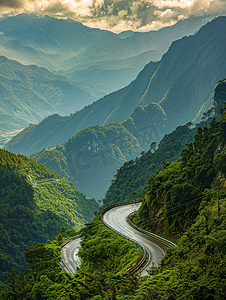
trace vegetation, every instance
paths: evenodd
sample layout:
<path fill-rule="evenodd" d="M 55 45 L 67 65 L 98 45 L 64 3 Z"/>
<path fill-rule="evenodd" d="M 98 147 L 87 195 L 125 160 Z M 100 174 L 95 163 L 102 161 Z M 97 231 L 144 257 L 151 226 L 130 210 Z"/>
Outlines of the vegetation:
<path fill-rule="evenodd" d="M 177 299 L 181 300 L 192 299 L 225 299 L 226 257 L 226 249 L 225 245 L 226 235 L 226 204 L 225 200 L 226 194 L 223 188 L 218 193 L 216 189 L 212 188 L 204 191 L 202 200 L 198 209 L 198 214 L 191 226 L 181 236 L 177 241 L 177 248 L 169 249 L 166 255 L 162 260 L 158 268 L 150 271 L 151 277 L 145 277 L 139 281 L 135 275 L 126 275 L 125 272 L 138 257 L 134 246 L 101 224 L 98 216 L 82 230 L 83 236 L 82 248 L 79 252 L 83 262 L 81 268 L 73 275 L 69 275 L 61 270 L 58 263 L 60 259 L 60 250 L 59 246 L 62 241 L 62 235 L 57 236 L 56 241 L 42 245 L 36 244 L 26 250 L 25 255 L 27 260 L 32 268 L 25 277 L 23 271 L 17 276 L 13 270 L 9 275 L 10 289 L 0 292 L 1 299 L 68 299 L 99 299 L 134 300 Z M 218 216 L 218 198 L 220 203 Z M 222 187 L 226 186 L 224 179 Z"/>
<path fill-rule="evenodd" d="M 192 126 L 192 123 L 188 123 L 187 125 L 181 126 L 174 131 L 170 134 L 165 136 L 160 142 L 157 149 L 153 144 L 149 151 L 141 153 L 141 156 L 127 162 L 118 170 L 107 192 L 103 201 L 104 206 L 112 204 L 131 200 L 133 197 L 132 193 L 136 192 L 136 197 L 138 197 L 140 193 L 147 185 L 147 180 L 154 174 L 158 171 L 163 170 L 162 160 L 170 161 L 174 161 L 180 157 L 180 152 L 184 147 L 186 143 L 190 142 L 194 139 L 194 135 L 198 127 Z"/>
<path fill-rule="evenodd" d="M 0 149 L 0 175 L 1 179 L 0 184 L 0 226 L 1 230 L 0 249 L 0 264 L 1 274 L 0 281 L 6 283 L 8 274 L 13 268 L 18 271 L 26 267 L 26 262 L 23 254 L 26 248 L 34 244 L 35 241 L 43 243 L 50 239 L 54 239 L 61 227 L 79 229 L 84 223 L 93 219 L 94 215 L 94 211 L 98 210 L 98 205 L 94 199 L 89 199 L 76 190 L 73 184 L 63 179 L 53 171 L 40 164 L 21 155 L 16 155 L 5 150 Z"/>
<path fill-rule="evenodd" d="M 62 242 L 62 235 L 59 235 L 55 241 L 44 244 L 39 244 L 35 243 L 33 246 L 26 249 L 25 255 L 30 267 L 27 276 L 22 272 L 17 276 L 13 270 L 9 275 L 10 289 L 0 292 L 1 299 L 15 299 L 19 300 L 32 299 L 93 299 L 115 299 L 115 297 L 120 297 L 124 295 L 132 295 L 134 288 L 138 283 L 138 278 L 132 274 L 125 274 L 142 256 L 142 251 L 137 251 L 135 244 L 125 239 L 108 229 L 100 220 L 98 215 L 92 223 L 88 224 L 82 231 L 83 239 L 82 244 L 82 248 L 79 252 L 79 256 L 83 259 L 81 267 L 74 275 L 70 275 L 61 270 L 59 265 L 60 255 L 60 248 L 59 246 Z"/>
<path fill-rule="evenodd" d="M 142 147 L 137 139 L 128 129 L 118 122 L 112 121 L 103 126 L 94 126 L 86 128 L 82 130 L 72 137 L 63 145 L 59 145 L 55 148 L 51 149 L 43 149 L 38 152 L 32 154 L 31 158 L 47 166 L 72 181 L 77 186 L 79 190 L 85 193 L 90 197 L 96 196 L 94 198 L 102 199 L 110 183 L 110 181 L 119 166 L 124 162 L 131 159 L 133 157 L 140 154 Z"/>
<path fill-rule="evenodd" d="M 94 212 L 98 209 L 98 205 L 95 199 L 90 199 L 83 195 L 83 194 L 76 190 L 74 185 L 63 178 L 59 181 L 45 182 L 41 184 L 37 184 L 34 188 L 35 196 L 35 201 L 40 210 L 43 211 L 50 210 L 61 217 L 68 224 L 78 229 L 86 222 L 92 220 L 94 216 Z"/>
<path fill-rule="evenodd" d="M 82 248 L 79 253 L 83 262 L 80 269 L 73 275 L 69 275 L 59 269 L 59 261 L 60 246 L 64 239 L 60 233 L 55 241 L 44 244 L 35 244 L 27 249 L 25 253 L 26 258 L 31 268 L 26 276 L 22 272 L 17 276 L 14 271 L 9 274 L 10 289 L 2 291 L 0 295 L 2 299 L 96 299 L 136 300 L 153 299 L 177 299 L 181 300 L 192 299 L 225 299 L 226 257 L 226 204 L 225 200 L 226 174 L 226 105 L 220 119 L 213 118 L 209 125 L 198 128 L 193 142 L 188 143 L 186 148 L 181 151 L 181 159 L 174 162 L 164 162 L 164 169 L 151 176 L 146 189 L 141 195 L 143 203 L 133 220 L 138 225 L 166 236 L 176 241 L 177 248 L 170 249 L 160 263 L 158 268 L 151 268 L 150 273 L 151 277 L 145 277 L 140 280 L 134 275 L 129 275 L 125 272 L 138 260 L 141 253 L 137 253 L 134 245 L 111 231 L 102 224 L 98 216 L 81 230 L 83 237 Z"/>
<path fill-rule="evenodd" d="M 197 214 L 197 210 L 203 197 L 204 188 L 210 188 L 214 180 L 216 185 L 216 177 L 219 171 L 220 164 L 216 162 L 220 159 L 222 163 L 224 154 L 215 155 L 220 147 L 224 147 L 225 142 L 222 139 L 222 128 L 225 122 L 224 118 L 217 121 L 215 117 L 210 123 L 210 127 L 204 126 L 203 128 L 199 127 L 195 136 L 194 142 L 189 143 L 187 149 L 183 149 L 181 153 L 181 160 L 177 162 L 169 163 L 164 162 L 165 168 L 151 177 L 148 181 L 148 187 L 141 196 L 143 200 L 142 206 L 138 214 L 138 223 L 157 231 L 164 231 L 167 235 L 170 232 L 176 234 L 184 231 L 193 221 Z M 178 216 L 175 218 L 175 213 Z"/>
<path fill-rule="evenodd" d="M 178 299 L 182 300 L 193 299 L 225 299 L 226 271 L 226 225 L 225 221 L 226 215 L 226 203 L 225 199 L 226 195 L 224 188 L 220 189 L 219 194 L 215 188 L 205 189 L 200 206 L 196 207 L 197 215 L 192 226 L 185 231 L 177 242 L 177 248 L 168 250 L 166 255 L 160 263 L 160 267 L 152 272 L 152 278 L 148 278 L 141 282 L 133 297 L 129 298 L 134 300 L 153 299 Z M 218 198 L 220 202 L 219 218 L 218 215 Z M 177 219 L 176 213 L 173 218 Z"/>

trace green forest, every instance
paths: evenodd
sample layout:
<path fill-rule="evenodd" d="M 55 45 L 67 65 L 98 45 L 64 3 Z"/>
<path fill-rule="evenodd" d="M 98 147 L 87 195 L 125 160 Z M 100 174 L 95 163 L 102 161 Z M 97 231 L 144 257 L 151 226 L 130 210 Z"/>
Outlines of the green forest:
<path fill-rule="evenodd" d="M 140 277 L 127 271 L 138 262 L 142 255 L 142 251 L 137 251 L 134 243 L 126 240 L 103 225 L 98 214 L 92 222 L 85 225 L 79 232 L 83 235 L 82 246 L 79 252 L 82 262 L 80 269 L 73 275 L 67 274 L 59 267 L 61 244 L 67 238 L 65 233 L 59 234 L 54 241 L 42 242 L 29 244 L 25 251 L 25 257 L 28 264 L 27 270 L 17 272 L 13 271 L 8 275 L 9 289 L 0 290 L 0 299 L 37 299 L 126 300 L 168 300 L 177 299 L 181 300 L 196 299 L 220 300 L 225 299 L 226 273 L 226 178 L 226 105 L 220 105 L 226 101 L 226 81 L 221 81 L 216 88 L 214 95 L 214 107 L 225 107 L 215 111 L 215 117 L 196 129 L 193 140 L 187 143 L 181 152 L 179 157 L 175 151 L 176 161 L 162 161 L 163 169 L 152 174 L 139 197 L 142 202 L 140 209 L 132 218 L 133 222 L 140 227 L 168 238 L 176 243 L 177 247 L 169 249 L 157 268 L 152 267 L 149 272 L 150 276 Z M 17 172 L 5 163 L 3 169 L 17 175 L 17 180 L 25 179 L 22 167 L 15 161 L 15 168 Z M 176 130 L 182 130 L 187 138 L 188 125 Z M 44 186 L 48 183 L 36 184 L 34 189 L 29 185 L 30 191 L 34 191 L 37 186 Z M 54 177 L 51 172 L 48 178 L 60 180 L 60 176 Z M 76 232 L 66 230 L 69 237 Z M 33 174 L 37 181 L 41 180 L 40 176 Z"/>
<path fill-rule="evenodd" d="M 138 157 L 127 162 L 120 168 L 114 177 L 110 186 L 107 192 L 103 201 L 104 205 L 105 206 L 116 203 L 132 200 L 135 194 L 134 193 L 135 191 L 137 196 L 144 188 L 149 178 L 158 171 L 163 170 L 162 160 L 170 161 L 174 161 L 180 157 L 180 151 L 184 148 L 186 143 L 193 141 L 195 133 L 198 128 L 191 123 L 185 124 L 187 125 L 177 127 L 171 134 L 165 135 L 158 145 L 155 142 L 151 144 L 150 150 L 142 152 L 140 157 Z"/>
<path fill-rule="evenodd" d="M 10 289 L 0 292 L 1 299 L 17 299 L 19 300 L 32 299 L 114 299 L 118 295 L 132 295 L 135 286 L 137 286 L 139 281 L 138 277 L 133 274 L 128 273 L 129 269 L 139 261 L 142 255 L 142 251 L 137 251 L 134 243 L 126 240 L 106 227 L 101 221 L 98 214 L 92 223 L 87 224 L 87 226 L 80 231 L 83 236 L 82 248 L 79 252 L 79 256 L 81 257 L 83 262 L 81 267 L 73 276 L 61 270 L 59 263 L 60 259 L 60 245 L 64 239 L 60 233 L 55 241 L 44 244 L 35 243 L 32 247 L 28 247 L 25 252 L 25 256 L 28 263 L 29 269 L 27 275 L 22 271 L 17 276 L 14 270 L 9 275 Z"/>
<path fill-rule="evenodd" d="M 18 271 L 26 267 L 26 261 L 24 256 L 24 252 L 26 248 L 33 245 L 35 241 L 41 243 L 54 239 L 59 233 L 61 227 L 79 229 L 87 222 L 92 220 L 95 212 L 99 206 L 94 199 L 89 199 L 75 189 L 74 185 L 44 166 L 21 155 L 16 155 L 5 150 L 0 149 L 0 226 L 1 230 L 0 249 L 0 264 L 1 274 L 0 279 L 3 288 L 7 281 L 7 277 L 12 268 Z"/>
<path fill-rule="evenodd" d="M 186 148 L 186 144 L 193 143 L 198 127 L 205 128 L 213 118 L 213 114 L 218 120 L 221 116 L 221 108 L 224 107 L 224 103 L 226 99 L 226 79 L 223 80 L 219 81 L 214 90 L 213 105 L 207 112 L 203 114 L 202 122 L 195 124 L 190 122 L 185 125 L 177 127 L 172 133 L 165 135 L 159 143 L 152 143 L 148 152 L 142 151 L 141 156 L 127 162 L 120 168 L 114 176 L 114 178 L 103 200 L 104 206 L 112 204 L 132 200 L 136 195 L 136 197 L 148 187 L 148 179 L 157 172 L 162 171 L 165 165 L 165 162 L 169 163 L 181 158 L 181 153 L 182 149 Z M 136 109 L 134 113 L 135 115 Z"/>

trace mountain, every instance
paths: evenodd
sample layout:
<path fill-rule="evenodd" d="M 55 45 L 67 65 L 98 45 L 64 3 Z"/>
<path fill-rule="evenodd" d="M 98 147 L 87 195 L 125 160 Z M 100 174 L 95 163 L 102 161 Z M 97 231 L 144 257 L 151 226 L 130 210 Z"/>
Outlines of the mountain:
<path fill-rule="evenodd" d="M 169 133 L 177 127 L 191 121 L 197 122 L 201 119 L 202 113 L 208 110 L 212 105 L 212 91 L 217 82 L 226 76 L 225 62 L 226 56 L 224 35 L 226 31 L 226 17 L 220 17 L 215 19 L 200 29 L 195 35 L 181 39 L 173 43 L 167 52 L 159 62 L 151 62 L 142 70 L 134 81 L 126 87 L 106 96 L 71 116 L 66 118 L 54 116 L 50 117 L 37 125 L 32 125 L 11 140 L 5 147 L 12 151 L 30 154 L 43 148 L 53 147 L 60 143 L 63 143 L 77 132 L 84 128 L 95 125 L 102 125 L 114 120 L 122 122 L 132 114 L 137 105 L 145 106 L 150 103 L 155 103 L 154 110 L 157 106 L 164 116 L 158 127 L 157 131 L 160 138 Z M 52 126 L 51 122 L 56 130 L 48 133 Z M 148 125 L 154 125 L 154 122 Z"/>
<path fill-rule="evenodd" d="M 12 134 L 13 131 L 22 129 L 32 123 L 36 123 L 49 114 L 58 113 L 62 115 L 69 114 L 78 110 L 91 103 L 102 95 L 106 94 L 110 90 L 106 90 L 98 83 L 84 81 L 80 82 L 76 82 L 70 81 L 65 77 L 53 74 L 46 69 L 37 67 L 33 65 L 25 66 L 16 61 L 10 60 L 3 56 L 0 56 L 0 84 L 1 102 L 0 122 L 1 126 L 0 133 L 1 135 L 0 144 L 3 144 L 7 139 L 7 133 Z"/>
<path fill-rule="evenodd" d="M 61 298 L 66 296 L 77 299 L 110 299 L 108 298 L 135 300 L 156 299 L 225 299 L 226 249 L 225 244 L 226 240 L 225 223 L 226 214 L 225 191 L 226 182 L 225 178 L 226 170 L 226 105 L 221 111 L 220 119 L 213 118 L 209 125 L 198 128 L 194 141 L 189 143 L 186 148 L 181 151 L 181 160 L 170 163 L 165 162 L 163 170 L 152 175 L 148 182 L 147 188 L 141 196 L 142 204 L 137 213 L 131 217 L 133 222 L 146 230 L 157 233 L 164 237 L 173 241 L 177 246 L 173 248 L 169 248 L 157 267 L 153 266 L 149 271 L 149 276 L 143 277 L 141 281 L 139 276 L 126 273 L 130 264 L 139 261 L 140 249 L 120 237 L 103 225 L 99 215 L 81 231 L 83 236 L 82 247 L 79 254 L 84 262 L 74 276 L 70 276 L 61 270 L 58 263 L 61 249 L 58 247 L 63 240 L 60 234 L 55 241 L 44 244 L 37 244 L 26 249 L 25 255 L 30 267 L 28 275 L 21 273 L 17 276 L 14 270 L 9 275 L 10 290 L 0 291 L 1 299 L 15 298 L 19 300 L 30 299 L 31 295 L 36 299 L 46 299 Z M 214 95 L 216 106 L 226 101 L 226 80 L 218 84 Z M 38 257 L 42 263 L 34 264 L 33 257 Z"/>
<path fill-rule="evenodd" d="M 83 78 L 90 80 L 90 75 L 97 79 L 102 83 L 116 90 L 121 88 L 130 83 L 149 61 L 159 61 L 162 56 L 168 49 L 172 42 L 185 36 L 190 35 L 199 30 L 201 26 L 207 23 L 212 17 L 191 17 L 182 21 L 180 21 L 170 27 L 163 28 L 157 31 L 143 32 L 145 33 L 135 32 L 131 35 L 131 31 L 124 39 L 120 37 L 124 34 L 115 35 L 107 33 L 103 34 L 103 40 L 99 40 L 99 41 L 71 59 L 62 63 L 63 71 L 59 72 L 71 79 L 81 80 Z M 146 53 L 144 57 L 140 55 Z M 140 59 L 136 62 L 132 62 L 135 60 Z M 81 73 L 81 77 L 79 77 L 80 71 Z"/>
<path fill-rule="evenodd" d="M 19 15 L 0 20 L 0 30 L 2 33 L 1 45 L 2 51 L 7 50 L 9 55 L 8 58 L 15 59 L 20 57 L 20 62 L 26 64 L 27 59 L 22 50 L 17 48 L 12 42 L 19 43 L 25 47 L 29 47 L 30 51 L 30 59 L 35 63 L 39 62 L 38 66 L 47 67 L 51 70 L 56 70 L 58 62 L 61 61 L 67 57 L 71 57 L 76 54 L 79 53 L 97 41 L 99 37 L 106 32 L 103 30 L 90 28 L 70 19 L 66 20 L 52 18 L 47 16 L 41 17 L 34 14 L 21 14 Z M 39 61 L 36 57 L 37 52 L 43 56 L 44 62 Z"/>
<path fill-rule="evenodd" d="M 126 161 L 137 158 L 144 149 L 149 149 L 151 143 L 159 142 L 160 138 L 158 133 L 162 128 L 165 118 L 164 114 L 157 104 L 152 103 L 145 106 L 138 106 L 131 115 L 131 116 L 121 123 L 114 121 L 108 123 L 103 126 L 94 126 L 83 129 L 70 139 L 63 145 L 59 145 L 38 151 L 38 152 L 31 154 L 31 158 L 54 170 L 58 173 L 72 180 L 78 189 L 90 197 L 94 197 L 103 198 L 111 182 L 112 177 L 121 165 Z M 51 119 L 49 130 L 47 134 L 43 134 L 42 128 L 41 130 L 43 138 L 46 142 L 50 140 L 59 123 L 59 116 L 55 114 L 55 124 L 52 123 L 52 118 L 47 118 L 46 123 Z M 30 147 L 26 148 L 28 145 L 20 143 L 20 151 L 30 151 L 36 148 L 36 137 L 33 138 Z M 32 125 L 26 130 L 32 130 Z M 71 148 L 68 147 L 73 144 Z"/>
<path fill-rule="evenodd" d="M 198 128 L 206 128 L 214 118 L 222 118 L 222 108 L 224 108 L 226 99 L 226 79 L 218 82 L 213 91 L 213 100 L 214 98 L 213 106 L 210 110 L 203 114 L 202 121 L 195 125 L 190 122 L 185 125 L 177 127 L 174 131 L 169 134 L 166 134 L 159 143 L 152 142 L 150 149 L 147 152 L 143 151 L 140 157 L 124 163 L 124 165 L 116 172 L 103 201 L 104 206 L 126 201 L 131 201 L 135 196 L 143 195 L 144 191 L 148 188 L 148 179 L 150 179 L 152 175 L 161 171 L 172 162 L 181 159 L 181 151 L 189 144 L 194 141 Z"/>
<path fill-rule="evenodd" d="M 45 165 L 53 169 L 58 173 L 72 180 L 76 187 L 81 191 L 90 197 L 102 199 L 110 183 L 113 176 L 118 168 L 126 161 L 139 155 L 142 149 L 138 139 L 127 130 L 124 126 L 117 122 L 112 121 L 103 126 L 94 126 L 82 130 L 70 139 L 62 146 L 58 146 L 52 149 L 44 149 L 31 155 L 32 159 Z"/>
<path fill-rule="evenodd" d="M 158 133 L 162 128 L 165 118 L 164 114 L 157 104 L 152 103 L 145 106 L 138 106 L 131 115 L 131 116 L 121 123 L 114 121 L 108 123 L 103 126 L 94 126 L 83 129 L 66 142 L 64 145 L 59 145 L 38 151 L 30 156 L 33 160 L 41 163 L 73 181 L 77 188 L 90 197 L 94 197 L 103 198 L 110 184 L 114 174 L 124 162 L 136 158 L 145 149 L 149 149 L 151 143 L 160 141 Z M 48 133 L 43 135 L 43 130 L 41 130 L 43 138 L 46 142 L 50 140 L 53 133 L 59 124 L 59 116 L 55 115 L 55 121 L 53 126 L 52 118 L 47 118 L 45 122 L 51 121 Z M 36 148 L 36 138 L 34 137 L 30 146 L 20 142 L 20 151 L 31 151 Z M 27 130 L 32 130 L 32 125 Z"/>
<path fill-rule="evenodd" d="M 70 19 L 65 20 L 52 18 L 47 16 L 41 17 L 34 14 L 22 14 L 0 20 L 0 54 L 25 64 L 35 64 L 65 76 L 72 80 L 93 80 L 106 85 L 111 89 L 116 90 L 123 87 L 131 82 L 149 61 L 159 60 L 169 47 L 172 41 L 195 32 L 212 17 L 192 17 L 186 20 L 180 21 L 176 24 L 170 27 L 164 28 L 158 31 L 152 31 L 145 33 L 127 32 L 126 37 L 122 38 L 123 34 L 116 34 L 109 31 L 92 28 L 90 28 Z M 140 60 L 139 55 L 146 53 Z M 135 62 L 130 60 L 134 57 Z"/>
<path fill-rule="evenodd" d="M 71 80 L 79 81 L 84 80 L 100 82 L 104 85 L 111 87 L 114 91 L 127 85 L 136 78 L 137 74 L 143 69 L 144 65 L 152 60 L 156 60 L 159 56 L 158 51 L 154 50 L 150 50 L 138 55 L 123 59 L 115 59 L 110 60 L 98 61 L 94 63 L 88 63 L 83 64 L 78 60 L 75 67 L 66 71 L 59 71 L 58 74 L 64 75 Z M 83 60 L 86 62 L 86 59 Z"/>
<path fill-rule="evenodd" d="M 33 245 L 35 241 L 45 243 L 48 239 L 53 240 L 58 233 L 61 227 L 68 229 L 72 228 L 78 230 L 88 221 L 92 220 L 95 212 L 99 206 L 95 200 L 86 197 L 75 189 L 74 185 L 51 170 L 40 164 L 22 155 L 16 155 L 6 150 L 0 149 L 0 174 L 1 178 L 0 187 L 0 226 L 1 230 L 0 249 L 0 263 L 1 271 L 0 280 L 6 283 L 8 274 L 13 269 L 18 271 L 26 267 L 24 252 L 27 247 Z"/>
<path fill-rule="evenodd" d="M 147 152 L 143 151 L 140 156 L 124 163 L 124 164 L 117 172 L 114 176 L 103 200 L 103 205 L 106 206 L 117 203 L 133 200 L 134 197 L 138 197 L 147 186 L 148 179 L 157 172 L 161 171 L 164 167 L 164 161 L 168 163 L 177 160 L 180 156 L 181 150 L 185 147 L 186 143 L 192 142 L 198 126 L 205 125 L 203 124 L 199 124 L 195 127 L 191 122 L 183 126 L 180 126 L 171 133 L 165 136 L 158 144 L 153 142 L 150 148 Z"/>

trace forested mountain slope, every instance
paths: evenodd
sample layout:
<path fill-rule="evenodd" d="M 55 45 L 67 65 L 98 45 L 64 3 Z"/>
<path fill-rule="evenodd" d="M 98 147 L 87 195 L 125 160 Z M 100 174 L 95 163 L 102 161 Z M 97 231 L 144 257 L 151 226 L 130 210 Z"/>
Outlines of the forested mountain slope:
<path fill-rule="evenodd" d="M 63 19 L 53 18 L 46 16 L 41 17 L 34 14 L 20 14 L 22 15 L 13 16 L 0 20 L 0 30 L 2 33 L 0 37 L 0 53 L 5 56 L 11 59 L 15 59 L 24 64 L 34 64 L 65 75 L 70 79 L 78 81 L 86 80 L 100 83 L 106 85 L 112 89 L 116 90 L 123 87 L 131 82 L 149 61 L 159 60 L 173 41 L 187 35 L 193 34 L 203 25 L 207 23 L 212 17 L 211 16 L 201 17 L 191 17 L 185 20 L 182 20 L 170 27 L 164 28 L 158 31 L 153 31 L 142 33 L 135 33 L 131 36 L 122 39 L 119 35 L 109 31 L 95 28 L 90 28 L 70 19 Z"/>
<path fill-rule="evenodd" d="M 1 106 L 0 119 L 0 145 L 7 141 L 7 136 L 13 131 L 22 129 L 32 123 L 36 123 L 44 117 L 54 113 L 58 113 L 62 115 L 69 114 L 78 110 L 102 96 L 106 94 L 109 90 L 96 83 L 70 81 L 66 77 L 54 74 L 43 68 L 40 68 L 34 65 L 27 66 L 23 65 L 16 61 L 10 60 L 3 56 L 0 56 L 0 90 L 1 98 L 0 102 Z"/>
<path fill-rule="evenodd" d="M 173 299 L 186 300 L 191 298 L 198 299 L 225 299 L 226 257 L 226 221 L 225 182 L 226 163 L 225 144 L 226 130 L 226 105 L 221 120 L 212 119 L 210 126 L 199 127 L 194 142 L 188 144 L 188 148 L 181 150 L 182 160 L 165 166 L 164 170 L 156 173 L 149 181 L 149 187 L 142 196 L 143 204 L 133 220 L 148 229 L 154 230 L 176 241 L 177 247 L 169 250 L 157 268 L 151 268 L 149 276 L 141 280 L 136 276 L 126 274 L 128 259 L 135 259 L 135 246 L 127 244 L 115 237 L 99 223 L 99 216 L 82 230 L 84 237 L 83 247 L 79 253 L 84 261 L 80 270 L 73 275 L 68 275 L 62 272 L 53 260 L 49 260 L 50 255 L 59 260 L 59 237 L 54 243 L 45 245 L 45 254 L 43 258 L 45 268 L 40 264 L 33 267 L 31 257 L 39 250 L 43 249 L 43 245 L 35 245 L 27 249 L 26 256 L 32 268 L 27 276 L 21 274 L 17 276 L 13 271 L 9 277 L 11 289 L 0 292 L 2 299 L 13 297 L 19 299 L 30 299 L 31 295 L 35 299 L 70 298 L 90 300 L 103 299 L 131 300 L 160 299 Z M 218 92 L 223 96 L 226 89 L 221 87 Z M 126 256 L 130 252 L 130 257 Z"/>
<path fill-rule="evenodd" d="M 165 163 L 164 169 L 151 177 L 148 181 L 148 187 L 141 195 L 143 202 L 141 207 L 138 212 L 137 222 L 143 226 L 148 227 L 153 230 L 167 233 L 168 231 L 177 234 L 183 231 L 198 214 L 197 208 L 203 199 L 211 198 L 211 193 L 217 193 L 217 190 L 221 190 L 225 183 L 225 152 L 226 122 L 226 104 L 222 104 L 226 101 L 226 80 L 222 80 L 215 88 L 214 97 L 215 108 L 219 115 L 221 110 L 221 118 L 218 120 L 214 117 L 208 126 L 198 127 L 194 141 L 189 143 L 186 148 L 181 151 L 181 158 L 179 162 Z M 178 215 L 175 221 L 175 214 Z M 219 108 L 224 106 L 224 110 Z M 213 191 L 208 191 L 211 187 Z"/>
<path fill-rule="evenodd" d="M 198 128 L 191 123 L 186 124 L 188 125 L 180 126 L 169 135 L 165 135 L 158 145 L 154 141 L 151 146 L 151 147 L 147 152 L 143 151 L 141 156 L 124 163 L 124 164 L 117 172 L 114 176 L 114 179 L 109 187 L 103 200 L 103 205 L 106 206 L 112 204 L 131 200 L 136 197 L 138 197 L 141 192 L 147 184 L 147 180 L 158 171 L 162 170 L 164 166 L 163 161 L 169 162 L 174 161 L 180 157 L 180 151 L 184 148 L 186 143 L 192 142 L 197 129 Z"/>
<path fill-rule="evenodd" d="M 98 205 L 94 199 L 89 199 L 75 189 L 74 185 L 44 166 L 33 161 L 24 156 L 16 155 L 5 150 L 0 149 L 0 175 L 1 179 L 0 184 L 0 226 L 1 230 L 0 249 L 0 262 L 1 274 L 0 281 L 6 282 L 8 274 L 12 269 L 19 270 L 26 267 L 26 263 L 23 254 L 26 247 L 33 245 L 35 241 L 40 242 L 45 242 L 49 239 L 54 239 L 61 227 L 80 229 L 87 221 L 92 221 L 94 215 L 94 211 L 98 210 Z"/>
<path fill-rule="evenodd" d="M 212 120 L 213 116 L 220 118 L 221 116 L 221 107 L 224 107 L 224 103 L 226 99 L 226 80 L 220 80 L 213 91 L 213 107 L 203 115 L 202 122 L 195 125 L 190 122 L 183 126 L 179 126 L 171 133 L 165 136 L 159 143 L 152 142 L 148 151 L 144 151 L 140 157 L 127 162 L 117 171 L 107 192 L 103 201 L 104 206 L 115 203 L 127 201 L 139 196 L 139 195 L 147 186 L 147 180 L 154 174 L 160 171 L 171 162 L 181 159 L 181 151 L 187 143 L 193 142 L 198 127 L 202 128 L 208 124 Z M 135 123 L 133 119 L 131 123 Z M 126 121 L 130 120 L 130 118 Z"/>
<path fill-rule="evenodd" d="M 35 145 L 37 150 L 47 147 L 51 147 L 55 146 L 59 143 L 63 143 L 77 132 L 83 128 L 95 125 L 102 125 L 109 121 L 114 120 L 121 122 L 131 114 L 138 104 L 146 104 L 154 102 L 159 105 L 166 117 L 158 136 L 163 137 L 165 133 L 169 133 L 177 127 L 193 120 L 197 121 L 200 120 L 202 113 L 210 108 L 212 104 L 211 92 L 218 81 L 226 76 L 225 61 L 225 41 L 224 37 L 226 29 L 226 17 L 219 17 L 206 25 L 198 32 L 193 36 L 187 37 L 173 43 L 168 51 L 159 62 L 154 63 L 152 62 L 147 65 L 130 85 L 114 93 L 108 95 L 70 117 L 66 118 L 59 118 L 55 133 L 53 131 L 49 139 L 43 138 L 43 131 L 48 135 L 48 127 L 51 126 L 51 116 L 47 122 L 42 122 L 36 126 L 32 126 L 13 139 L 5 146 L 12 151 L 24 153 L 29 150 L 23 150 L 25 138 L 27 146 L 32 144 L 35 135 L 36 140 Z M 54 123 L 56 117 L 52 117 Z M 198 64 L 202 61 L 202 65 Z"/>
<path fill-rule="evenodd" d="M 124 126 L 117 122 L 110 122 L 103 126 L 94 126 L 82 130 L 70 139 L 62 146 L 58 146 L 53 149 L 44 149 L 31 155 L 31 158 L 42 163 L 62 175 L 72 180 L 78 189 L 90 197 L 94 197 L 98 199 L 102 199 L 110 183 L 113 176 L 118 168 L 126 161 L 134 157 L 139 156 L 142 149 L 142 147 L 138 139 L 127 129 Z"/>
<path fill-rule="evenodd" d="M 121 123 L 112 121 L 102 126 L 93 126 L 82 130 L 70 139 L 62 146 L 59 145 L 53 148 L 43 149 L 35 153 L 31 154 L 31 158 L 42 163 L 48 167 L 55 170 L 59 174 L 65 176 L 73 181 L 80 191 L 86 194 L 90 197 L 94 197 L 99 199 L 103 198 L 109 186 L 114 175 L 124 162 L 139 157 L 142 151 L 149 149 L 151 143 L 158 142 L 160 139 L 158 133 L 164 123 L 165 117 L 164 113 L 157 104 L 152 103 L 145 106 L 138 106 L 131 115 L 131 116 Z M 35 139 L 33 146 L 35 148 Z M 155 123 L 155 125 L 149 125 Z"/>

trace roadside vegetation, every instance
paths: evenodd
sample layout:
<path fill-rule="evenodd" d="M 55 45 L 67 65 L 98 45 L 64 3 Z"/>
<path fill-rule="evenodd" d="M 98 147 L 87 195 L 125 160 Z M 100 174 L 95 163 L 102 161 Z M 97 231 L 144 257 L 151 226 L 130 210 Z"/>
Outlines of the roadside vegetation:
<path fill-rule="evenodd" d="M 49 241 L 45 244 L 41 244 L 35 243 L 33 246 L 26 248 L 25 255 L 29 268 L 25 275 L 22 270 L 18 276 L 14 270 L 9 274 L 10 290 L 5 290 L 0 292 L 1 299 L 18 299 L 16 300 L 36 299 L 115 299 L 124 295 L 132 295 L 139 281 L 138 277 L 133 274 L 127 274 L 127 271 L 141 259 L 142 254 L 142 250 L 137 251 L 134 243 L 126 240 L 106 227 L 101 221 L 98 214 L 93 222 L 86 225 L 81 231 L 83 236 L 82 249 L 78 252 L 83 262 L 80 269 L 73 275 L 68 274 L 61 270 L 59 263 L 60 259 L 60 244 L 66 239 L 60 234 L 53 243 Z"/>
<path fill-rule="evenodd" d="M 45 244 L 35 244 L 27 248 L 25 255 L 29 265 L 29 270 L 18 275 L 13 270 L 9 275 L 10 289 L 1 291 L 0 299 L 38 299 L 129 300 L 168 300 L 175 299 L 179 300 L 196 299 L 220 300 L 225 299 L 226 273 L 226 162 L 226 105 L 219 111 L 220 118 L 214 118 L 204 126 L 198 128 L 193 141 L 188 143 L 182 151 L 178 160 L 174 162 L 164 161 L 162 170 L 152 175 L 140 196 L 142 203 L 141 207 L 132 220 L 137 225 L 171 239 L 177 244 L 177 248 L 169 249 L 157 268 L 151 267 L 150 275 L 141 279 L 134 274 L 126 274 L 130 267 L 136 263 L 142 254 L 136 250 L 134 244 L 117 235 L 102 224 L 98 215 L 80 231 L 83 236 L 82 248 L 79 252 L 82 262 L 81 268 L 73 275 L 69 275 L 61 270 L 59 266 L 60 254 L 60 245 L 66 238 L 64 229 L 54 242 L 49 241 Z M 221 81 L 215 90 L 214 100 L 215 107 L 226 100 L 226 81 Z M 74 233 L 66 230 L 70 237 Z"/>
<path fill-rule="evenodd" d="M 33 245 L 35 241 L 41 243 L 45 243 L 48 239 L 53 240 L 59 233 L 61 227 L 79 229 L 87 222 L 92 220 L 95 212 L 99 206 L 95 200 L 86 197 L 75 189 L 74 185 L 44 166 L 27 158 L 26 156 L 16 155 L 6 150 L 0 149 L 0 226 L 1 230 L 0 249 L 0 267 L 1 271 L 0 278 L 2 282 L 2 288 L 7 282 L 7 277 L 12 268 L 19 271 L 26 267 L 26 261 L 24 256 L 24 252 L 26 248 Z M 43 182 L 33 186 L 34 182 L 42 182 Z"/>

